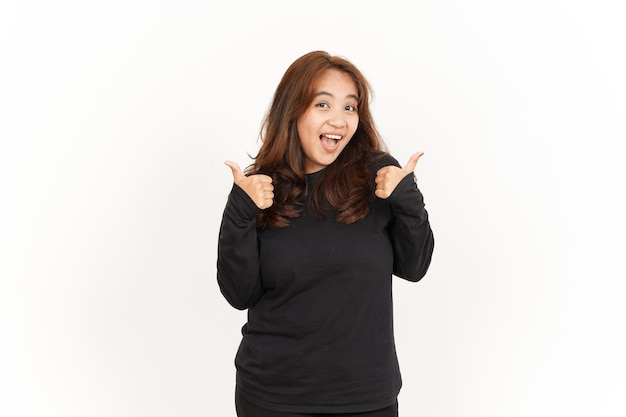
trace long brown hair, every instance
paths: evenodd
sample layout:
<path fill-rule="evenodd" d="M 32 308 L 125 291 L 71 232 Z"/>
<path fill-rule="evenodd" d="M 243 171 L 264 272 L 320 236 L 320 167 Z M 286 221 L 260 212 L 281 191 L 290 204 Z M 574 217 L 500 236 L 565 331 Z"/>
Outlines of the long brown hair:
<path fill-rule="evenodd" d="M 373 194 L 373 180 L 371 176 L 371 166 L 373 161 L 387 151 L 375 125 L 369 106 L 371 93 L 371 87 L 363 75 L 350 61 L 338 56 L 332 56 L 324 51 L 313 51 L 302 56 L 292 63 L 283 76 L 274 94 L 272 103 L 263 121 L 260 134 L 262 143 L 254 162 L 246 168 L 246 174 L 265 174 L 272 177 L 274 188 L 274 203 L 270 208 L 263 210 L 256 220 L 258 229 L 287 226 L 290 218 L 298 217 L 302 209 L 302 194 L 311 192 L 314 207 L 320 216 L 329 215 L 329 209 L 336 213 L 337 221 L 349 224 L 364 218 L 369 213 L 369 204 Z M 303 154 L 297 129 L 297 121 L 313 100 L 316 85 L 323 72 L 334 68 L 349 75 L 355 83 L 358 94 L 358 126 L 352 138 L 334 162 L 325 168 L 313 190 L 307 190 L 306 179 L 303 164 Z"/>

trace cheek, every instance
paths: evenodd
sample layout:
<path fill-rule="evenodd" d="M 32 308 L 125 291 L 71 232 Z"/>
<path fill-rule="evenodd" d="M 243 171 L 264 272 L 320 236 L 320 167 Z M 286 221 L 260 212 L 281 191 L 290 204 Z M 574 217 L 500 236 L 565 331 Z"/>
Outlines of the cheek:
<path fill-rule="evenodd" d="M 358 128 L 358 119 L 351 127 L 349 134 L 351 140 L 353 136 L 354 136 Z"/>
<path fill-rule="evenodd" d="M 360 118 L 357 116 L 351 125 L 350 125 L 352 129 L 352 134 L 354 134 L 358 128 L 359 124 Z"/>
<path fill-rule="evenodd" d="M 314 118 L 309 115 L 305 115 L 300 118 L 297 122 L 297 128 L 298 134 L 302 141 L 302 138 L 307 138 L 311 136 L 311 132 L 315 132 L 317 130 L 313 127 L 315 126 L 315 122 Z"/>

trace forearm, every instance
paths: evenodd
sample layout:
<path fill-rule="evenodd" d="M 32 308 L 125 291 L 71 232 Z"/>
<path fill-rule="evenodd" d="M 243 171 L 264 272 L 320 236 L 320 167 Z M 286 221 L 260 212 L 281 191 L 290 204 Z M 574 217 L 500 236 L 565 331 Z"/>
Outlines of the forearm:
<path fill-rule="evenodd" d="M 414 180 L 413 173 L 404 177 L 388 200 L 390 204 L 394 218 L 389 231 L 394 253 L 394 275 L 412 281 L 419 281 L 426 273 L 430 265 L 434 246 L 434 236 L 429 221 L 428 214 L 425 208 L 423 197 Z"/>
<path fill-rule="evenodd" d="M 235 185 L 230 193 L 223 216 L 218 239 L 217 278 L 220 289 L 224 297 L 233 307 L 243 310 L 255 304 L 262 294 L 262 287 L 259 272 L 259 257 L 256 227 L 256 216 L 259 210 L 241 188 Z"/>

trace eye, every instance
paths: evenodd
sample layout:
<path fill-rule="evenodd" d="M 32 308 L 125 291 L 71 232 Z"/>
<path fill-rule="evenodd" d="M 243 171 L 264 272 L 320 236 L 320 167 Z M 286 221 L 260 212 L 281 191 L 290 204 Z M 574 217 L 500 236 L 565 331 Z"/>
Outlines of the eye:
<path fill-rule="evenodd" d="M 328 103 L 324 102 L 320 102 L 320 103 L 315 104 L 315 107 L 328 108 L 329 108 L 329 107 Z"/>
<path fill-rule="evenodd" d="M 345 105 L 345 110 L 348 111 L 352 112 L 357 110 L 356 106 L 348 105 L 346 107 Z"/>

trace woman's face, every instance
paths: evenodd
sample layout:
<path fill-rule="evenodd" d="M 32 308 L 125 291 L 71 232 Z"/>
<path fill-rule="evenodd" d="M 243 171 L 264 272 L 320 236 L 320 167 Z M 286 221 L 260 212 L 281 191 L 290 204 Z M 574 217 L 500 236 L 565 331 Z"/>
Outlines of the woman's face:
<path fill-rule="evenodd" d="M 300 141 L 304 154 L 304 169 L 306 174 L 318 171 L 333 163 L 353 136 L 357 128 L 359 120 L 358 109 L 358 95 L 356 85 L 348 74 L 332 69 L 323 73 L 317 84 L 313 100 L 297 121 L 297 127 Z"/>

